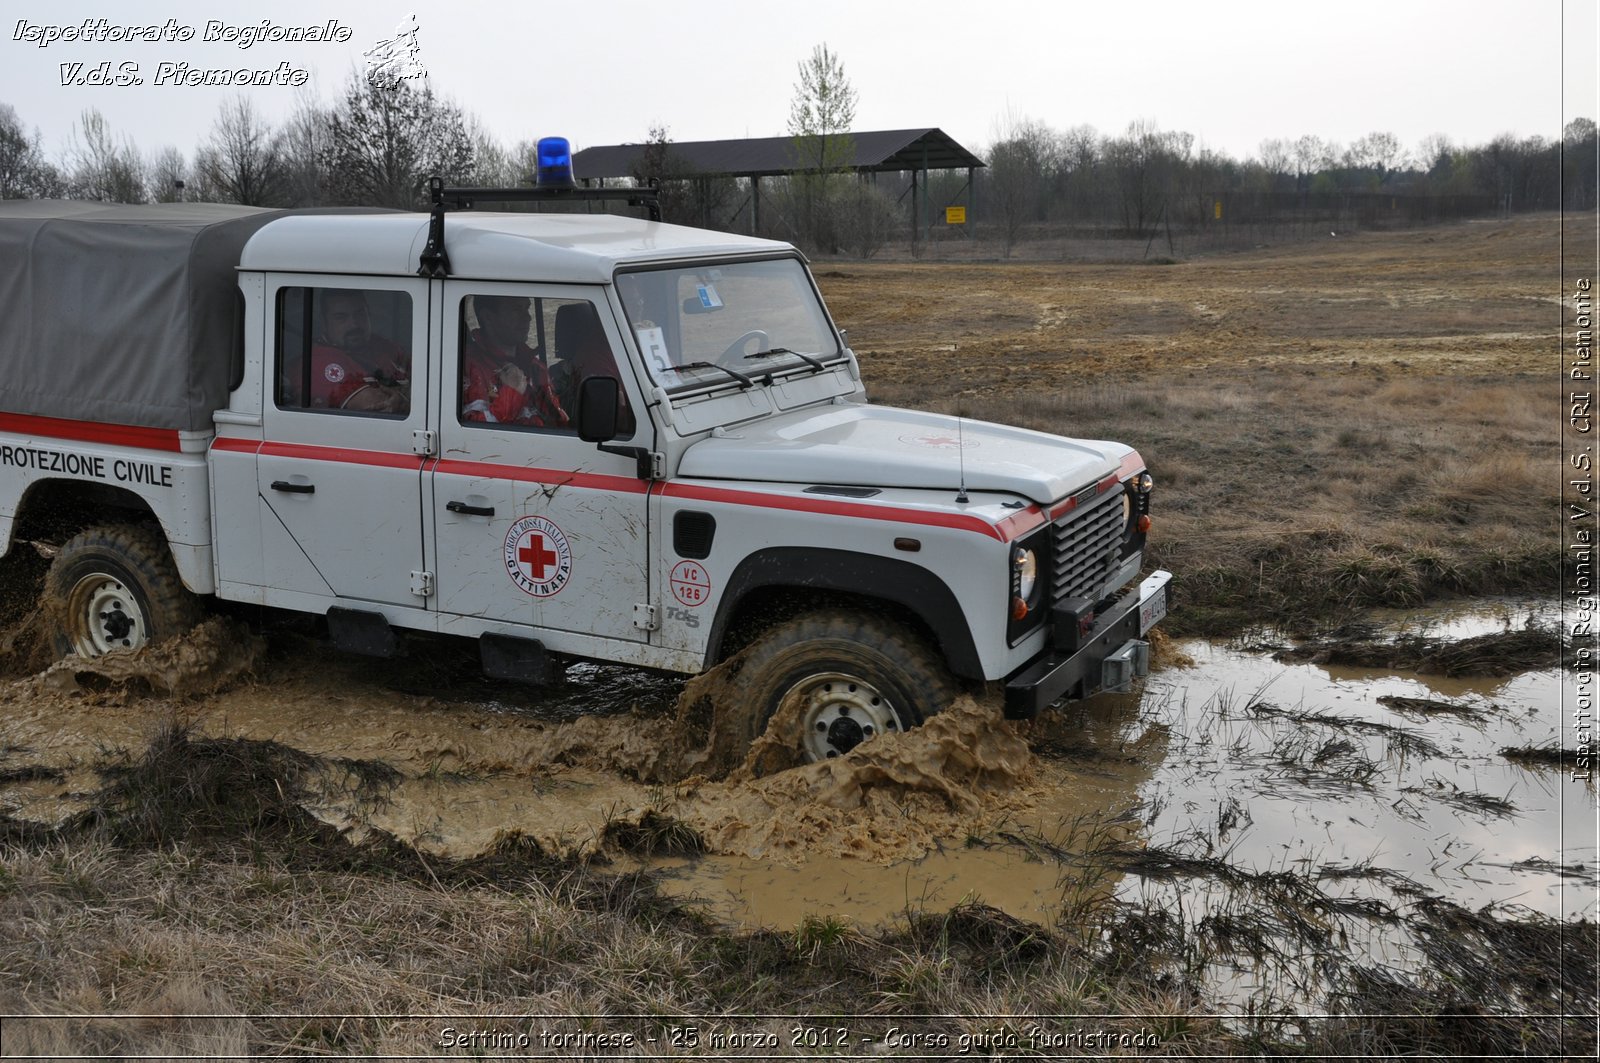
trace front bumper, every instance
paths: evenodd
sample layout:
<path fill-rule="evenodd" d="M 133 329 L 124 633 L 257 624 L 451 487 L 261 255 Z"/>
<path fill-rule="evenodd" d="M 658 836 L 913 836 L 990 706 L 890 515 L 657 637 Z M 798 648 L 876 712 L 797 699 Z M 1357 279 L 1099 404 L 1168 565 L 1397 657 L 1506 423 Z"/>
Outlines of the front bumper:
<path fill-rule="evenodd" d="M 1099 689 L 1103 662 L 1127 642 L 1143 635 L 1166 613 L 1169 604 L 1168 587 L 1172 577 L 1170 572 L 1158 570 L 1118 600 L 1112 608 L 1097 617 L 1075 651 L 1065 654 L 1049 649 L 1014 673 L 1006 682 L 1004 707 L 1006 718 L 1025 719 L 1034 717 L 1044 708 L 1064 697 L 1087 697 Z"/>

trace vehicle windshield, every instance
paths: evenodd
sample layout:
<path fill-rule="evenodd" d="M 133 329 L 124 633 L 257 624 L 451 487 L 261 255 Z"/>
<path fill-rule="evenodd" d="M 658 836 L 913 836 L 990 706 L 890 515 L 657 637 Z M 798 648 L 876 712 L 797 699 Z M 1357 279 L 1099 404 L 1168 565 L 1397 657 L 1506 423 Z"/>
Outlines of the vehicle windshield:
<path fill-rule="evenodd" d="M 668 391 L 722 384 L 749 385 L 772 372 L 799 369 L 814 373 L 842 354 L 837 337 L 800 261 L 790 258 L 628 272 L 618 276 L 617 285 L 631 326 L 652 376 Z"/>

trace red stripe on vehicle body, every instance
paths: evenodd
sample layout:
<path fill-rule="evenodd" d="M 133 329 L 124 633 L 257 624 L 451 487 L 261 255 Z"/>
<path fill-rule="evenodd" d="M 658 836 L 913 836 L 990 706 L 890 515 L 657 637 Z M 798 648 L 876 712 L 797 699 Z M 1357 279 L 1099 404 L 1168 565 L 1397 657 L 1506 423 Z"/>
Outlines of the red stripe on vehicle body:
<path fill-rule="evenodd" d="M 424 459 L 419 455 L 270 441 L 259 444 L 258 456 L 283 457 L 317 461 L 324 461 L 380 467 L 420 470 Z"/>
<path fill-rule="evenodd" d="M 0 413 L 0 431 L 53 438 L 179 452 L 183 450 L 178 430 L 75 420 L 20 414 Z"/>
<path fill-rule="evenodd" d="M 661 492 L 664 496 L 812 513 L 950 528 L 975 532 L 1005 541 L 997 527 L 975 516 L 904 509 L 896 507 L 787 496 L 675 483 L 666 483 Z"/>
<path fill-rule="evenodd" d="M 1043 510 L 1038 505 L 1030 505 L 1025 509 L 1000 521 L 996 527 L 1003 541 L 1012 541 L 1045 524 L 1046 520 Z"/>
<path fill-rule="evenodd" d="M 658 487 L 664 497 L 946 528 L 975 532 L 1007 543 L 1046 523 L 1045 511 L 1035 505 L 992 524 L 976 516 L 816 498 L 803 498 L 702 485 L 667 482 Z M 214 449 L 241 452 L 257 451 L 263 455 L 407 468 L 415 467 L 442 474 L 553 484 L 633 494 L 647 493 L 651 486 L 633 477 L 440 458 L 420 459 L 414 456 L 350 449 L 229 438 L 214 441 Z M 1106 479 L 1108 484 L 1143 467 L 1136 453 L 1125 458 L 1117 475 Z M 1076 504 L 1071 498 L 1050 513 L 1051 521 L 1070 510 Z"/>
<path fill-rule="evenodd" d="M 431 467 L 433 471 L 447 474 L 561 485 L 642 495 L 648 491 L 648 484 L 636 478 L 604 474 L 508 465 L 452 459 L 437 459 Z"/>

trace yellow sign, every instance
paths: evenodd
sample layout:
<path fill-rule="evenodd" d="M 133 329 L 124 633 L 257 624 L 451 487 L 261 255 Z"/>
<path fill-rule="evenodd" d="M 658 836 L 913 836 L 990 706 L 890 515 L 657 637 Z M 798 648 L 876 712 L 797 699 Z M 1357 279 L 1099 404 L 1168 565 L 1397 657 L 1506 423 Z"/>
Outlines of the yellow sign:
<path fill-rule="evenodd" d="M 1215 219 L 1221 219 L 1223 215 L 1223 209 L 1222 202 L 1219 200 L 1214 202 L 1214 215 Z"/>
<path fill-rule="evenodd" d="M 950 225 L 961 225 L 966 223 L 966 208 L 963 206 L 951 206 L 945 208 L 946 219 L 946 223 Z"/>

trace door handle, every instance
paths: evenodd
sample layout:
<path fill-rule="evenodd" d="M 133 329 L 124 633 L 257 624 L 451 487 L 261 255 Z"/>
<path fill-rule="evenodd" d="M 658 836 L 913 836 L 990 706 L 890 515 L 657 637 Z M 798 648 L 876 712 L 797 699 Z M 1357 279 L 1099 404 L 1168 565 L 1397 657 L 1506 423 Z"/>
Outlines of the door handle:
<path fill-rule="evenodd" d="M 299 484 L 282 481 L 272 481 L 271 488 L 276 491 L 280 491 L 290 493 L 311 494 L 316 490 L 313 484 Z"/>
<path fill-rule="evenodd" d="M 451 500 L 446 505 L 446 509 L 451 512 L 460 514 L 493 517 L 495 512 L 494 508 L 470 505 L 459 501 Z"/>

